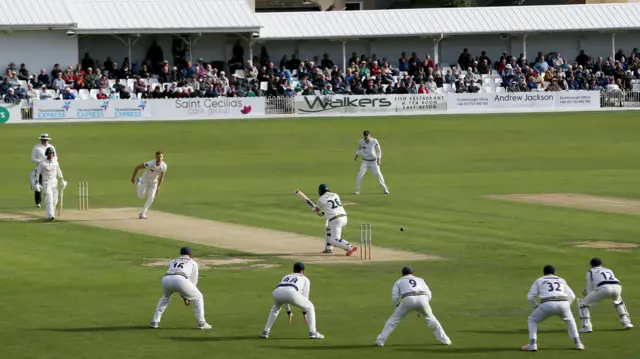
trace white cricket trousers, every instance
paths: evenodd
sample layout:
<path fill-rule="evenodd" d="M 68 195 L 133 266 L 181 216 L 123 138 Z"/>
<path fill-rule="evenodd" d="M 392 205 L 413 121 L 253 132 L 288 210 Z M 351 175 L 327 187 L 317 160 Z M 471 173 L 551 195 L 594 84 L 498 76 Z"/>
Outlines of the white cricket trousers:
<path fill-rule="evenodd" d="M 363 160 L 360 167 L 360 170 L 357 176 L 356 192 L 360 192 L 361 182 L 368 169 L 370 169 L 374 175 L 378 180 L 379 184 L 385 193 L 389 191 L 385 183 L 384 178 L 376 161 L 369 161 Z"/>
<path fill-rule="evenodd" d="M 46 213 L 46 219 L 55 218 L 55 211 L 58 201 L 58 179 L 54 180 L 46 181 L 42 183 L 44 195 L 44 201 Z"/>
<path fill-rule="evenodd" d="M 552 316 L 560 317 L 567 325 L 569 337 L 574 341 L 580 337 L 577 329 L 575 320 L 571 310 L 570 301 L 549 301 L 539 304 L 528 318 L 528 322 L 529 338 L 534 344 L 537 343 L 537 325 Z"/>
<path fill-rule="evenodd" d="M 162 279 L 163 296 L 159 301 L 152 322 L 159 323 L 164 312 L 170 302 L 170 299 L 174 293 L 179 293 L 181 297 L 183 297 L 193 302 L 194 313 L 198 323 L 205 323 L 204 306 L 203 295 L 195 285 L 188 279 L 180 275 L 165 275 Z"/>
<path fill-rule="evenodd" d="M 383 330 L 377 337 L 376 342 L 383 344 L 388 338 L 394 330 L 399 322 L 408 314 L 412 312 L 418 312 L 424 316 L 424 319 L 438 341 L 443 344 L 449 344 L 450 340 L 444 331 L 441 325 L 433 313 L 426 295 L 417 295 L 404 297 L 400 304 L 385 324 Z"/>
<path fill-rule="evenodd" d="M 598 287 L 587 295 L 584 299 L 579 300 L 579 305 L 580 315 L 582 322 L 582 326 L 585 328 L 593 328 L 590 319 L 590 312 L 589 307 L 593 306 L 597 303 L 603 300 L 610 299 L 619 315 L 621 323 L 624 325 L 631 324 L 628 311 L 627 312 L 621 296 L 622 288 L 620 284 L 608 284 Z"/>
<path fill-rule="evenodd" d="M 292 305 L 303 310 L 307 315 L 307 321 L 310 335 L 312 333 L 316 333 L 316 326 L 315 309 L 313 304 L 293 287 L 278 287 L 272 292 L 274 304 L 270 312 L 264 331 L 269 332 L 274 324 L 282 306 L 287 304 Z"/>
<path fill-rule="evenodd" d="M 342 216 L 344 217 L 339 217 L 327 222 L 326 225 L 329 233 L 328 242 L 327 243 L 347 251 L 351 250 L 353 248 L 348 241 L 342 239 L 342 230 L 348 224 L 347 216 Z"/>
<path fill-rule="evenodd" d="M 141 179 L 137 185 L 137 195 L 140 199 L 144 198 L 146 192 L 147 196 L 147 199 L 141 212 L 142 215 L 146 215 L 146 214 L 154 200 L 158 184 L 157 182 L 148 183 Z"/>

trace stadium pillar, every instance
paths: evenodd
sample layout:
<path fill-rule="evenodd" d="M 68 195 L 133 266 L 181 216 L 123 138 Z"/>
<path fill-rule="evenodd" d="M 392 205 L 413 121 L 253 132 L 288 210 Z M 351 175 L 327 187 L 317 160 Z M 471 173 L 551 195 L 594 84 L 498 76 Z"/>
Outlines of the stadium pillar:
<path fill-rule="evenodd" d="M 346 40 L 342 40 L 342 69 L 343 73 L 346 73 L 346 52 Z"/>
<path fill-rule="evenodd" d="M 611 38 L 612 54 L 612 58 L 615 59 L 616 49 L 615 41 L 615 37 L 616 33 L 614 32 L 611 33 Z"/>
<path fill-rule="evenodd" d="M 434 56 L 434 62 L 435 64 L 439 64 L 440 63 L 439 58 L 439 46 L 440 40 L 441 42 L 445 35 L 441 34 L 440 37 L 437 37 L 433 38 L 434 46 L 433 50 Z"/>
<path fill-rule="evenodd" d="M 527 57 L 527 34 L 524 34 L 522 38 L 522 44 L 523 48 L 522 49 L 523 55 L 526 59 Z"/>

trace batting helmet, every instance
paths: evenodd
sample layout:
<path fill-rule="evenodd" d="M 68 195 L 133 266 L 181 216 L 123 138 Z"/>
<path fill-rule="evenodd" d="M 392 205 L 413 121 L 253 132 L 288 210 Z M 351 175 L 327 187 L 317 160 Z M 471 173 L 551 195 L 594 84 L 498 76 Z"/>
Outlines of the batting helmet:
<path fill-rule="evenodd" d="M 318 190 L 319 195 L 323 195 L 325 193 L 330 191 L 330 189 L 328 185 L 326 184 L 320 184 Z"/>
<path fill-rule="evenodd" d="M 55 152 L 53 148 L 51 147 L 47 147 L 45 151 L 45 156 L 48 156 L 50 153 L 55 154 Z"/>

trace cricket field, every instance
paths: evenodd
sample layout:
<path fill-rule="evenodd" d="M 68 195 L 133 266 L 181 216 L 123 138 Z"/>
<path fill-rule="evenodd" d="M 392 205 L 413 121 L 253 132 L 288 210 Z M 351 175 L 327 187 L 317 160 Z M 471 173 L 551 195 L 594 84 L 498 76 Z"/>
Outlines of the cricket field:
<path fill-rule="evenodd" d="M 638 328 L 624 332 L 611 302 L 602 302 L 591 310 L 594 332 L 580 336 L 587 349 L 576 352 L 561 319 L 552 317 L 539 326 L 538 354 L 519 351 L 528 342 L 527 317 L 532 310 L 525 296 L 544 266 L 551 263 L 580 297 L 591 257 L 599 256 L 623 284 L 623 297 L 632 319 L 640 317 L 640 118 L 637 112 L 603 112 L 405 117 L 258 120 L 175 122 L 7 125 L 0 127 L 2 161 L 0 199 L 0 272 L 2 357 L 11 359 L 60 358 L 260 358 L 444 358 L 503 359 L 526 358 L 638 359 Z M 392 311 L 391 288 L 404 265 L 413 265 L 417 275 L 425 278 L 433 293 L 432 308 L 454 345 L 439 345 L 424 322 L 411 314 L 400 324 L 382 349 L 372 345 Z M 197 331 L 193 311 L 175 295 L 157 330 L 147 328 L 161 294 L 160 283 L 166 264 L 183 245 L 189 245 L 201 267 L 200 289 L 204 294 L 206 317 L 213 330 Z M 320 182 L 339 193 L 350 217 L 344 237 L 359 247 L 358 224 L 372 223 L 373 260 L 365 261 L 339 253 L 324 256 L 324 220 L 315 216 L 293 191 L 299 188 L 315 201 Z M 311 299 L 316 308 L 318 329 L 327 339 L 312 341 L 298 309 L 290 327 L 283 310 L 268 339 L 259 338 L 271 306 L 271 291 L 297 260 L 305 261 L 312 285 Z M 52 136 L 67 185 L 62 215 L 52 222 L 43 222 L 44 209 L 36 209 L 29 186 L 30 152 L 42 132 Z M 168 174 L 146 220 L 136 219 L 142 202 L 130 181 L 134 166 L 153 159 L 155 150 L 163 150 Z M 391 193 L 384 196 L 370 172 L 365 177 L 360 195 L 353 194 L 359 165 L 353 159 L 359 139 L 366 128 L 380 141 L 383 150 L 382 171 Z M 77 182 L 86 180 L 90 186 L 89 211 L 77 210 Z M 579 326 L 577 305 L 572 306 Z"/>

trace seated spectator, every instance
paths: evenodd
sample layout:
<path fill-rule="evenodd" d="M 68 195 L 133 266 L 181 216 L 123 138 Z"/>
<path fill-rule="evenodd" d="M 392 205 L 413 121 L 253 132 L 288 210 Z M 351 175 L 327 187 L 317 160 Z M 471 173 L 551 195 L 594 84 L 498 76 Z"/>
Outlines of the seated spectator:
<path fill-rule="evenodd" d="M 16 104 L 20 102 L 20 98 L 14 93 L 14 89 L 12 88 L 10 88 L 4 98 L 4 102 L 10 104 Z"/>
<path fill-rule="evenodd" d="M 40 93 L 39 98 L 41 100 L 49 100 L 53 99 L 53 95 L 55 95 L 50 91 L 47 90 L 49 89 L 45 86 L 43 86 Z"/>
<path fill-rule="evenodd" d="M 556 78 L 553 78 L 551 82 L 545 89 L 546 92 L 556 92 L 561 90 L 557 80 Z"/>
<path fill-rule="evenodd" d="M 549 66 L 545 60 L 545 59 L 544 55 L 541 55 L 537 60 L 533 67 L 536 72 L 540 73 L 544 73 L 548 71 L 549 70 Z"/>
<path fill-rule="evenodd" d="M 57 76 L 53 81 L 52 85 L 53 89 L 54 89 L 58 91 L 64 91 L 64 90 L 66 87 L 66 83 L 64 79 L 63 78 L 63 73 L 58 71 Z"/>
<path fill-rule="evenodd" d="M 433 76 L 429 76 L 428 79 L 427 83 L 426 81 L 426 86 L 430 94 L 431 93 L 436 93 L 437 91 L 437 86 L 434 80 Z"/>
<path fill-rule="evenodd" d="M 17 74 L 14 70 L 13 72 L 12 70 L 11 75 L 8 79 L 8 82 L 15 88 L 20 84 L 20 80 L 18 79 Z"/>
<path fill-rule="evenodd" d="M 114 99 L 112 100 L 120 99 L 120 94 L 119 96 L 120 91 L 116 90 L 114 85 L 114 87 L 109 89 L 108 99 L 110 100 Z"/>
<path fill-rule="evenodd" d="M 12 86 L 9 82 L 8 78 L 6 77 L 4 77 L 2 83 L 0 83 L 0 96 L 5 95 L 8 93 L 9 89 L 13 88 L 12 87 Z"/>
<path fill-rule="evenodd" d="M 72 93 L 70 88 L 66 88 L 63 93 L 62 95 L 62 99 L 65 100 L 74 100 L 76 99 L 76 95 L 73 92 Z"/>
<path fill-rule="evenodd" d="M 139 77 L 137 76 L 135 76 L 134 89 L 134 93 L 141 93 L 145 91 L 147 87 L 146 83 Z"/>
<path fill-rule="evenodd" d="M 580 89 L 580 85 L 573 75 L 571 75 L 567 81 L 567 85 L 569 90 L 578 90 Z"/>
<path fill-rule="evenodd" d="M 40 74 L 38 75 L 37 80 L 40 83 L 44 86 L 45 85 L 47 86 L 51 84 L 49 75 L 47 73 L 45 69 L 42 69 Z"/>
<path fill-rule="evenodd" d="M 38 93 L 34 88 L 32 84 L 31 83 L 27 85 L 26 99 L 30 101 L 33 100 L 40 98 Z M 38 75 L 34 75 L 35 78 Z"/>
<path fill-rule="evenodd" d="M 527 78 L 527 80 L 526 84 L 529 91 L 533 91 L 537 90 L 538 86 L 538 85 L 532 75 Z"/>
<path fill-rule="evenodd" d="M 161 98 L 172 98 L 174 97 L 170 87 L 169 85 L 164 85 L 164 88 L 162 92 L 161 93 Z"/>
<path fill-rule="evenodd" d="M 471 80 L 468 87 L 467 88 L 467 92 L 470 93 L 478 93 L 480 90 L 480 88 L 476 85 L 475 80 Z"/>
<path fill-rule="evenodd" d="M 16 89 L 15 88 L 14 94 L 20 99 L 26 99 L 26 90 L 23 88 L 21 84 L 20 83 Z"/>
<path fill-rule="evenodd" d="M 149 85 L 148 85 L 145 91 L 141 93 L 141 98 L 144 99 L 152 99 L 153 97 L 153 90 L 151 86 Z"/>
<path fill-rule="evenodd" d="M 105 75 L 103 76 L 102 76 L 98 82 L 98 89 L 103 90 L 108 89 L 110 84 L 109 82 L 109 78 Z"/>
<path fill-rule="evenodd" d="M 131 99 L 131 95 L 129 92 L 127 87 L 123 87 L 119 93 L 119 98 L 124 100 Z"/>
<path fill-rule="evenodd" d="M 98 94 L 96 95 L 96 99 L 103 100 L 104 100 L 108 99 L 108 95 L 104 92 L 104 89 L 100 88 Z"/>
<path fill-rule="evenodd" d="M 464 82 L 464 78 L 462 75 L 458 80 L 455 85 L 456 87 L 456 93 L 468 93 L 466 83 Z"/>
<path fill-rule="evenodd" d="M 43 88 L 41 87 L 45 85 L 43 83 L 38 80 L 39 76 L 37 75 L 35 73 L 29 81 L 28 84 L 30 84 L 33 88 L 38 89 Z"/>
<path fill-rule="evenodd" d="M 418 94 L 429 94 L 430 92 L 429 90 L 424 83 L 421 83 L 419 88 L 418 90 Z"/>
<path fill-rule="evenodd" d="M 488 64 L 488 60 L 486 59 L 481 59 L 480 63 L 478 65 L 477 69 L 479 74 L 488 74 L 490 73 L 490 69 Z"/>

